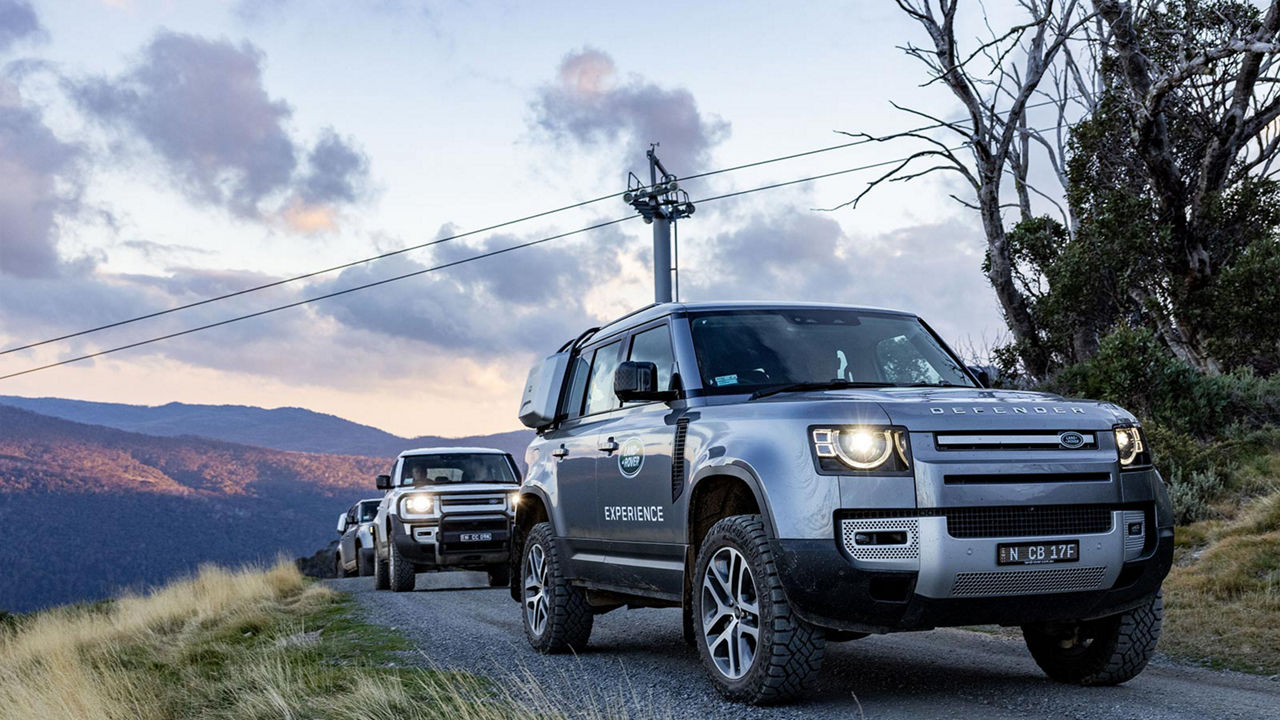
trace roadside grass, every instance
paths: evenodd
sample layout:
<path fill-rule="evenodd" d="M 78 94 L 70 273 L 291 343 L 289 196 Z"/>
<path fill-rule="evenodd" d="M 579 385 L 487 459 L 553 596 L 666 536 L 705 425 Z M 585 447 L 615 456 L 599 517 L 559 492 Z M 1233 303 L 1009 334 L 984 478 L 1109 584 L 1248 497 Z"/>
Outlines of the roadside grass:
<path fill-rule="evenodd" d="M 1252 477 L 1251 487 L 1256 489 L 1268 479 L 1273 492 L 1242 503 L 1230 519 L 1208 520 L 1177 528 L 1174 568 L 1165 583 L 1166 619 L 1160 649 L 1171 656 L 1192 660 L 1213 667 L 1268 674 L 1280 674 L 1280 484 L 1279 473 Z M 1280 468 L 1280 453 L 1273 454 L 1264 464 L 1273 472 Z"/>
<path fill-rule="evenodd" d="M 342 595 L 303 578 L 292 563 L 281 561 L 273 567 L 232 570 L 209 566 L 195 576 L 140 594 L 90 606 L 70 606 L 0 622 L 0 720 L 164 720 L 172 718 L 314 718 L 494 720 L 535 717 L 553 720 L 567 716 L 530 682 L 498 688 L 485 679 L 460 673 L 397 667 L 397 655 L 410 646 L 393 631 L 356 620 Z M 594 713 L 574 711 L 574 717 L 594 717 Z"/>

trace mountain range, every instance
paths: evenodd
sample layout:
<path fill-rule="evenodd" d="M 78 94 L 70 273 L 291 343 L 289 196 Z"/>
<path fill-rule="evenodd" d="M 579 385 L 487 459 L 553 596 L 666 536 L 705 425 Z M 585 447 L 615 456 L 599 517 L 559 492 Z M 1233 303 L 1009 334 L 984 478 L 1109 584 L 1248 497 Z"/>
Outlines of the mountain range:
<path fill-rule="evenodd" d="M 0 610 L 23 612 L 69 602 L 97 600 L 124 589 L 145 587 L 194 570 L 204 562 L 234 564 L 308 555 L 334 538 L 337 516 L 358 499 L 376 496 L 372 476 L 386 471 L 389 459 L 405 448 L 446 444 L 500 447 L 520 458 L 531 434 L 521 432 L 463 438 L 403 438 L 340 418 L 296 408 L 268 409 L 240 406 L 169 405 L 148 407 L 63 400 L 2 397 L 0 401 L 0 524 L 6 538 L 0 544 Z"/>
<path fill-rule="evenodd" d="M 445 445 L 496 447 L 511 453 L 520 462 L 533 435 L 532 431 L 513 431 L 488 435 L 448 438 L 437 436 L 402 437 L 336 416 L 295 407 L 267 409 L 253 406 L 170 403 L 159 406 L 149 406 L 94 402 L 57 398 L 31 398 L 0 395 L 0 403 L 56 418 L 162 437 L 190 435 L 279 450 L 392 458 L 404 449 Z"/>

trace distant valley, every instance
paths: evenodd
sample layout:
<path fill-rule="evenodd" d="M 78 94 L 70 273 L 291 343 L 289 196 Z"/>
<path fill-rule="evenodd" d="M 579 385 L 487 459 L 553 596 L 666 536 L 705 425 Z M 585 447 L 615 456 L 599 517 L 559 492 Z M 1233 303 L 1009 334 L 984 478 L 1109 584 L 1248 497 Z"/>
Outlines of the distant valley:
<path fill-rule="evenodd" d="M 202 562 L 232 563 L 309 555 L 335 537 L 336 516 L 358 498 L 376 496 L 372 476 L 386 471 L 390 457 L 409 447 L 451 444 L 501 447 L 521 458 L 531 433 L 509 433 L 468 438 L 402 438 L 332 416 L 299 409 L 268 410 L 239 406 L 168 405 L 155 408 L 61 400 L 0 397 L 0 526 L 6 530 L 0 553 L 4 580 L 0 584 L 0 610 L 23 612 L 60 603 L 101 599 L 122 588 L 142 587 L 194 569 Z M 19 403 L 44 413 L 13 407 Z"/>

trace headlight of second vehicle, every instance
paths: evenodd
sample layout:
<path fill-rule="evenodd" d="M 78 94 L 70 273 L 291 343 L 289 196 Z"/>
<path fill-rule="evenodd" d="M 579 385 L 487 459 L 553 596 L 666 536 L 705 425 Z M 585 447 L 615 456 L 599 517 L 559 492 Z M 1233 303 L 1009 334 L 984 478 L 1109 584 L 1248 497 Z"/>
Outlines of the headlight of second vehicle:
<path fill-rule="evenodd" d="M 828 471 L 841 471 L 841 467 L 862 472 L 893 473 L 908 473 L 910 469 L 910 453 L 905 429 L 880 426 L 815 427 L 812 431 L 813 447 L 822 469 Z"/>
<path fill-rule="evenodd" d="M 1140 428 L 1136 426 L 1117 426 L 1114 430 L 1119 461 L 1122 468 L 1133 468 L 1149 466 L 1152 462 L 1150 453 L 1146 445 L 1145 439 Z"/>
<path fill-rule="evenodd" d="M 400 515 L 403 517 L 423 517 L 429 515 L 434 511 L 436 499 L 434 495 L 427 493 L 410 493 L 402 497 L 400 501 Z"/>

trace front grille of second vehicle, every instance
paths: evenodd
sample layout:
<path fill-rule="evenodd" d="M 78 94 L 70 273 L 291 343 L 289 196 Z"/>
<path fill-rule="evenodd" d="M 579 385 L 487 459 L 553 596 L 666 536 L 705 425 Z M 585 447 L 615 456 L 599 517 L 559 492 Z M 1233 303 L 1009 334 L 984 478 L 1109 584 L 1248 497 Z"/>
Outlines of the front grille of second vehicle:
<path fill-rule="evenodd" d="M 1111 508 L 1104 506 L 1035 506 L 1023 507 L 951 508 L 945 510 L 949 535 L 959 538 L 1022 537 L 1104 533 L 1111 530 L 1113 513 Z"/>

